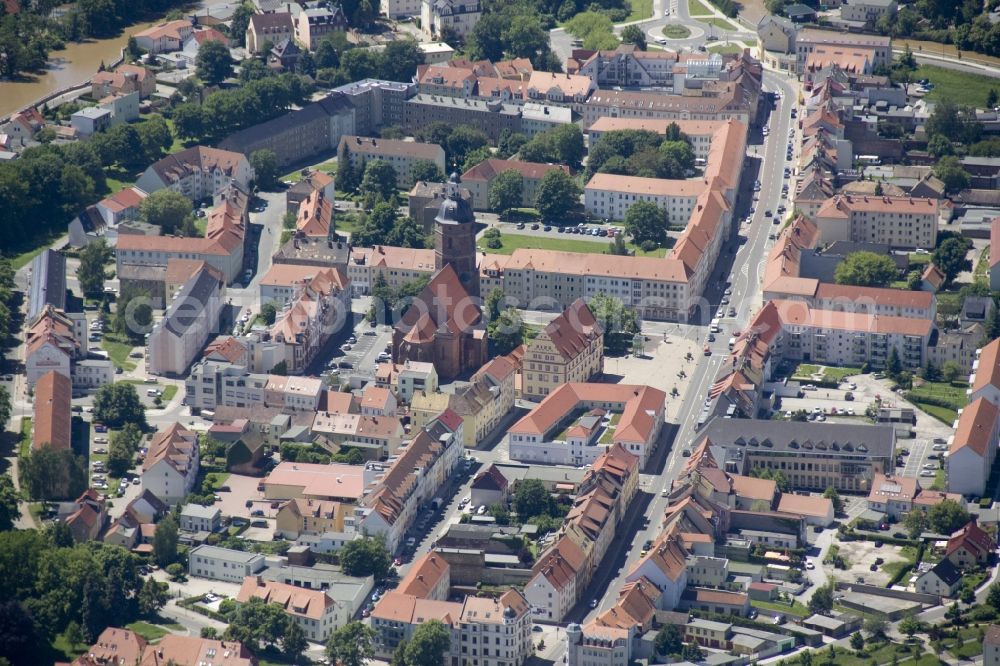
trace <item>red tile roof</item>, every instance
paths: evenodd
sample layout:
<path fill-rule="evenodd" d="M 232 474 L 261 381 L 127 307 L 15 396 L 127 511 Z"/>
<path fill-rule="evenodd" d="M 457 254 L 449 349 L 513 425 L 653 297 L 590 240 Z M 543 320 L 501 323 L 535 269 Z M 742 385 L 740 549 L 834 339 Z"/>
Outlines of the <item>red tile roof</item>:
<path fill-rule="evenodd" d="M 71 410 L 72 388 L 70 379 L 65 375 L 53 370 L 39 378 L 35 387 L 33 433 L 33 449 L 41 448 L 45 444 L 49 444 L 52 448 L 69 450 L 71 445 Z"/>
<path fill-rule="evenodd" d="M 984 397 L 980 397 L 969 405 L 964 408 L 959 418 L 949 453 L 951 457 L 964 448 L 969 448 L 984 460 L 988 460 L 988 447 L 997 445 L 992 440 L 992 434 L 995 429 L 998 417 L 1000 417 L 1000 409 Z"/>

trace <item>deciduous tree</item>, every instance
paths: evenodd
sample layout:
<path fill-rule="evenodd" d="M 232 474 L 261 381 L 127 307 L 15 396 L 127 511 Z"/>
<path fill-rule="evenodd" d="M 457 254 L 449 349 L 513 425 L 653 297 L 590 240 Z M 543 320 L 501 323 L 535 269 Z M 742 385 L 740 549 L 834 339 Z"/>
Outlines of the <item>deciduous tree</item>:
<path fill-rule="evenodd" d="M 579 206 L 580 188 L 568 174 L 561 170 L 554 170 L 546 173 L 542 178 L 536 190 L 535 206 L 546 222 L 553 222 L 565 217 Z"/>
<path fill-rule="evenodd" d="M 899 270 L 890 257 L 871 252 L 863 251 L 849 254 L 845 260 L 836 266 L 835 273 L 835 279 L 838 284 L 871 287 L 886 287 L 897 277 Z"/>
<path fill-rule="evenodd" d="M 202 80 L 211 85 L 217 85 L 232 75 L 234 62 L 230 54 L 229 49 L 224 43 L 214 39 L 203 42 L 199 48 L 196 58 L 196 74 Z"/>
<path fill-rule="evenodd" d="M 340 554 L 341 564 L 346 575 L 364 577 L 372 574 L 379 581 L 387 575 L 391 564 L 391 559 L 382 538 L 366 536 L 362 538 L 351 541 L 345 545 Z"/>
<path fill-rule="evenodd" d="M 250 162 L 255 174 L 255 181 L 259 188 L 265 190 L 272 190 L 277 186 L 278 180 L 278 163 L 276 154 L 271 149 L 260 149 L 250 154 Z"/>
<path fill-rule="evenodd" d="M 490 186 L 488 194 L 488 204 L 491 210 L 503 216 L 509 213 L 511 209 L 518 207 L 522 204 L 523 190 L 523 178 L 520 172 L 515 170 L 508 170 L 499 174 Z"/>
<path fill-rule="evenodd" d="M 666 212 L 654 203 L 647 201 L 637 201 L 627 211 L 624 219 L 625 231 L 633 237 L 633 242 L 639 245 L 648 242 L 654 243 L 658 246 L 666 245 L 667 237 L 666 231 L 668 222 Z"/>
<path fill-rule="evenodd" d="M 359 622 L 351 622 L 333 631 L 326 643 L 326 654 L 331 663 L 343 666 L 364 666 L 375 654 L 375 645 L 376 633 L 372 628 Z"/>

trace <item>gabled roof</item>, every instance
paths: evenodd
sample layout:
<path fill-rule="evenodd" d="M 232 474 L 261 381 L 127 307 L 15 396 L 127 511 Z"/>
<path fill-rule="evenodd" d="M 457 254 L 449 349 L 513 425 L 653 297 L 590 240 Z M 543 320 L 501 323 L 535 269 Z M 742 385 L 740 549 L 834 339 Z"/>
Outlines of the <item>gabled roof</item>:
<path fill-rule="evenodd" d="M 1000 409 L 984 397 L 980 397 L 962 410 L 952 441 L 949 453 L 950 457 L 964 449 L 972 450 L 980 457 L 987 461 L 988 447 L 997 445 L 992 440 L 992 434 L 1000 417 Z M 981 355 L 979 363 L 983 364 Z"/>
<path fill-rule="evenodd" d="M 974 380 L 972 386 L 972 392 L 975 393 L 990 385 L 1000 390 L 1000 339 L 997 339 L 981 348 Z"/>
<path fill-rule="evenodd" d="M 406 575 L 399 583 L 395 591 L 399 593 L 412 595 L 416 597 L 425 599 L 430 597 L 431 591 L 439 584 L 441 580 L 450 578 L 450 567 L 448 562 L 436 552 L 430 551 L 414 562 Z"/>
<path fill-rule="evenodd" d="M 563 359 L 571 361 L 588 348 L 593 341 L 600 338 L 603 334 L 603 328 L 597 321 L 590 309 L 582 298 L 577 298 L 567 309 L 545 326 L 543 330 L 544 335 L 552 344 Z M 529 342 L 529 352 L 532 347 Z"/>
<path fill-rule="evenodd" d="M 475 490 L 486 490 L 505 491 L 508 486 L 508 481 L 499 470 L 494 463 L 489 466 L 489 467 L 477 474 L 470 487 Z"/>
<path fill-rule="evenodd" d="M 450 263 L 437 271 L 420 294 L 406 311 L 397 326 L 400 331 L 404 331 L 406 336 L 415 336 L 415 341 L 422 341 L 428 338 L 432 339 L 437 330 L 446 329 L 454 334 L 464 333 L 479 323 L 482 317 L 479 305 L 469 295 Z"/>
<path fill-rule="evenodd" d="M 950 536 L 945 552 L 947 557 L 960 548 L 964 548 L 978 558 L 988 557 L 996 547 L 996 543 L 990 535 L 981 528 L 972 520 L 960 530 Z"/>
<path fill-rule="evenodd" d="M 32 449 L 39 449 L 46 443 L 55 449 L 69 450 L 71 445 L 71 410 L 72 386 L 69 377 L 53 370 L 40 377 L 35 386 L 33 434 Z"/>
<path fill-rule="evenodd" d="M 962 579 L 962 573 L 949 559 L 944 558 L 933 567 L 928 573 L 936 576 L 946 585 L 950 587 L 955 585 Z"/>
<path fill-rule="evenodd" d="M 314 620 L 322 620 L 331 611 L 327 610 L 336 604 L 323 590 L 316 590 L 304 588 L 284 583 L 264 580 L 257 576 L 246 576 L 238 593 L 236 599 L 239 603 L 244 603 L 255 597 L 263 600 L 267 603 L 276 603 L 282 607 L 286 613 Z"/>

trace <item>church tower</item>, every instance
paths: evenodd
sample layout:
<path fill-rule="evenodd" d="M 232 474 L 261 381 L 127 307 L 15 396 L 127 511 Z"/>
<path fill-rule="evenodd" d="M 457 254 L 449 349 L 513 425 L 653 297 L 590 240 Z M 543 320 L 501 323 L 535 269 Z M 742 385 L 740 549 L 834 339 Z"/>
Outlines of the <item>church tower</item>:
<path fill-rule="evenodd" d="M 480 286 L 477 266 L 476 233 L 475 217 L 469 203 L 460 197 L 458 173 L 453 173 L 446 187 L 446 194 L 435 221 L 435 267 L 438 272 L 446 265 L 451 265 L 457 274 L 461 283 L 471 297 L 480 298 Z"/>

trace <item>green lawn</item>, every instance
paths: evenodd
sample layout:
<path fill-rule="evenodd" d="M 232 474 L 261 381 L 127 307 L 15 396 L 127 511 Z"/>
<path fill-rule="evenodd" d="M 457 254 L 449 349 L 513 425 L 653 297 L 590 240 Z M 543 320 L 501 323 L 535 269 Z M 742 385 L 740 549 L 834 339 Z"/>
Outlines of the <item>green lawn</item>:
<path fill-rule="evenodd" d="M 946 473 L 944 469 L 938 469 L 936 472 L 935 479 L 933 483 L 930 487 L 931 490 L 943 491 L 946 490 Z"/>
<path fill-rule="evenodd" d="M 693 17 L 702 16 L 712 16 L 712 11 L 700 0 L 688 0 L 688 9 L 689 15 Z"/>
<path fill-rule="evenodd" d="M 822 374 L 825 379 L 842 382 L 848 377 L 861 374 L 861 369 L 852 367 L 832 367 L 801 363 L 796 367 L 791 376 L 794 378 L 803 378 L 807 380 L 811 379 L 814 374 Z"/>
<path fill-rule="evenodd" d="M 738 31 L 738 27 L 729 20 L 715 17 L 704 19 L 697 19 L 700 21 L 711 25 L 720 30 L 727 31 Z"/>
<path fill-rule="evenodd" d="M 803 618 L 808 617 L 813 614 L 807 607 L 800 602 L 796 601 L 791 605 L 781 602 L 768 602 L 755 600 L 750 602 L 752 606 L 761 610 L 776 612 Z"/>
<path fill-rule="evenodd" d="M 163 390 L 163 395 L 160 397 L 164 404 L 168 403 L 175 395 L 177 393 L 178 387 L 175 385 L 167 385 Z"/>
<path fill-rule="evenodd" d="M 996 78 L 988 76 L 950 70 L 930 65 L 920 65 L 912 77 L 916 80 L 927 78 L 936 87 L 925 96 L 930 100 L 949 99 L 960 105 L 965 105 L 983 107 L 990 89 L 1000 89 L 1000 81 Z"/>
<path fill-rule="evenodd" d="M 708 47 L 708 51 L 712 53 L 727 54 L 734 54 L 741 53 L 743 49 L 739 46 L 734 44 L 725 44 Z"/>
<path fill-rule="evenodd" d="M 908 260 L 910 264 L 911 269 L 926 266 L 931 260 L 931 255 L 925 254 L 910 253 L 908 256 Z"/>
<path fill-rule="evenodd" d="M 120 367 L 127 371 L 135 370 L 137 364 L 129 359 L 129 355 L 132 351 L 134 347 L 131 343 L 123 342 L 118 338 L 114 338 L 110 335 L 106 334 L 101 343 L 102 348 L 106 351 L 116 367 Z"/>
<path fill-rule="evenodd" d="M 945 402 L 947 406 L 956 411 L 964 407 L 969 402 L 966 393 L 967 386 L 963 384 L 955 385 L 943 382 L 927 382 L 920 386 L 916 386 L 906 393 L 909 399 L 919 401 L 925 397 Z"/>
<path fill-rule="evenodd" d="M 950 426 L 954 423 L 958 416 L 956 411 L 951 409 L 917 401 L 912 401 L 917 407 L 933 417 Z"/>
<path fill-rule="evenodd" d="M 141 621 L 137 621 L 127 625 L 126 628 L 130 629 L 149 642 L 154 642 L 171 632 L 161 626 L 156 625 Z"/>
<path fill-rule="evenodd" d="M 677 24 L 668 24 L 663 27 L 662 34 L 669 39 L 684 39 L 690 36 L 690 31 L 686 26 Z"/>
<path fill-rule="evenodd" d="M 280 176 L 279 180 L 284 181 L 289 181 L 295 183 L 303 179 L 302 172 L 303 168 L 314 170 L 320 170 L 332 175 L 336 173 L 337 165 L 336 160 L 331 160 L 306 167 L 299 167 L 292 171 Z"/>
<path fill-rule="evenodd" d="M 582 253 L 602 253 L 608 248 L 608 242 L 590 241 L 561 237 L 532 236 L 520 234 L 501 234 L 502 247 L 493 249 L 486 247 L 485 239 L 480 242 L 479 246 L 481 250 L 489 253 L 506 254 L 512 254 L 515 249 L 525 248 L 551 250 Z"/>
<path fill-rule="evenodd" d="M 213 472 L 206 475 L 205 480 L 206 484 L 215 492 L 225 484 L 229 477 L 229 473 Z"/>
<path fill-rule="evenodd" d="M 12 267 L 17 270 L 23 267 L 29 263 L 53 242 L 65 233 L 61 231 L 55 232 L 46 236 L 32 240 L 32 248 L 23 252 L 16 254 L 10 254 L 5 250 L 2 254 L 11 258 Z"/>
<path fill-rule="evenodd" d="M 31 417 L 22 417 L 21 422 L 20 438 L 18 452 L 21 457 L 27 456 L 30 452 L 31 447 L 32 419 Z"/>
<path fill-rule="evenodd" d="M 207 227 L 207 216 L 205 217 L 196 217 L 195 220 L 194 225 L 197 232 L 200 237 L 204 237 L 206 233 Z"/>
<path fill-rule="evenodd" d="M 629 0 L 629 4 L 631 8 L 631 11 L 625 22 L 638 21 L 652 17 L 653 5 L 652 0 Z"/>

